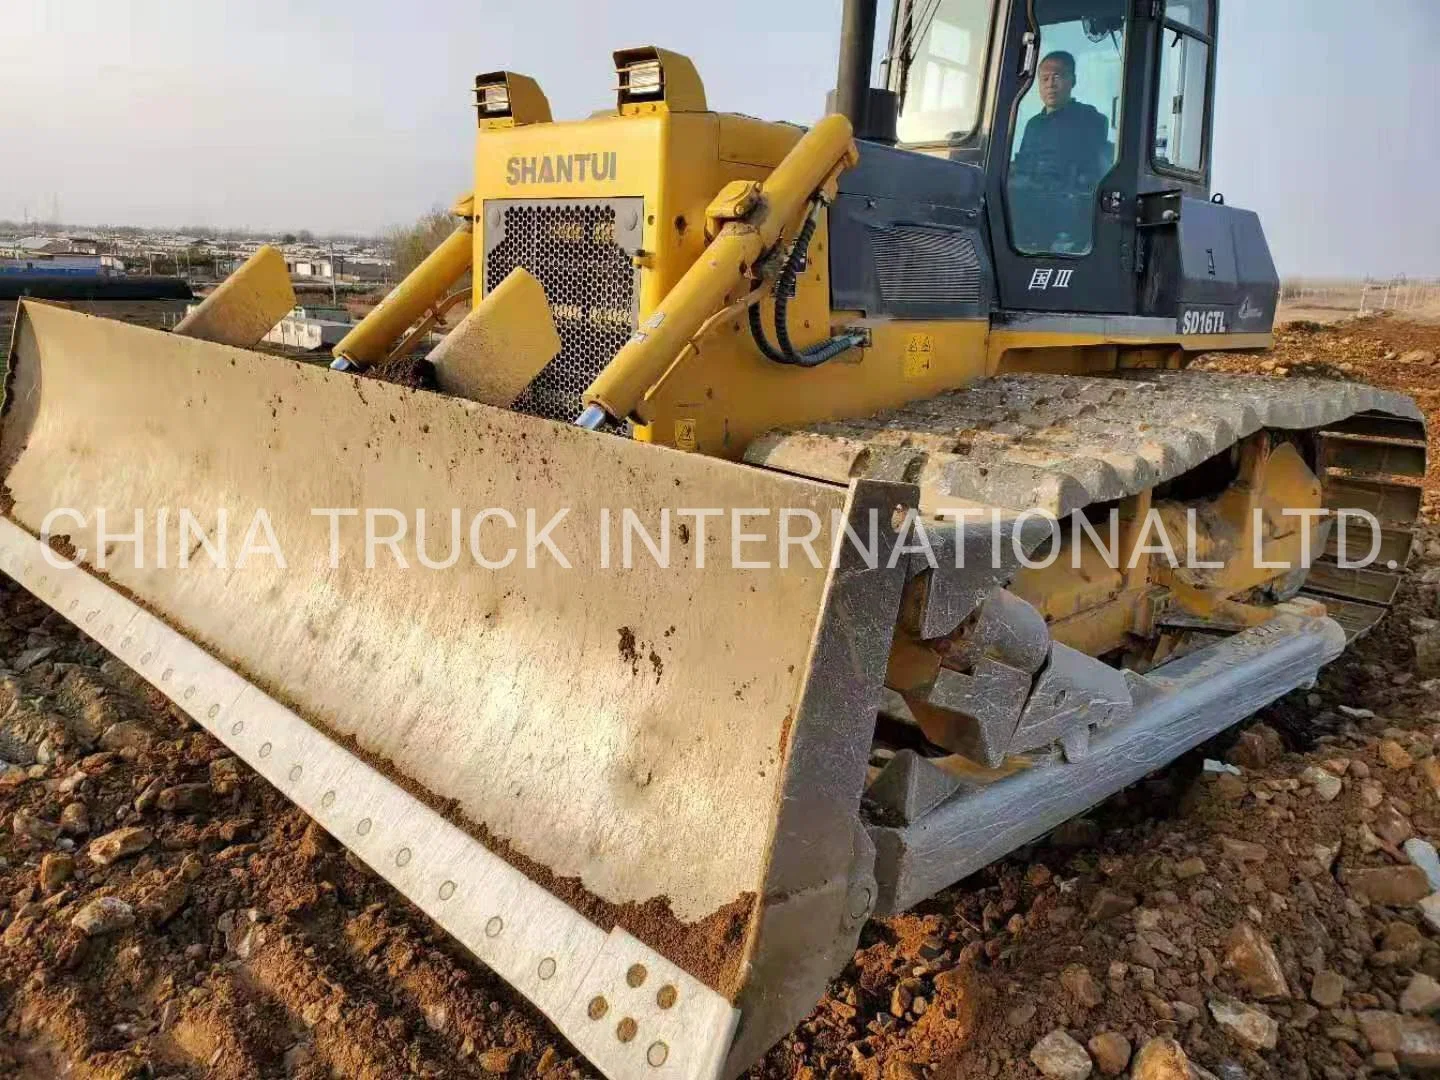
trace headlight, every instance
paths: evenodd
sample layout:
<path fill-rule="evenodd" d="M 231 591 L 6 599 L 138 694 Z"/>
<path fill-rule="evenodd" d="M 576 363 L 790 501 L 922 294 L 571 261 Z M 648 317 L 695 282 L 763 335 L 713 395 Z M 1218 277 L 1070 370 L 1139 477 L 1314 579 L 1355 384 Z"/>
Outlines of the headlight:
<path fill-rule="evenodd" d="M 658 96 L 662 90 L 661 64 L 657 59 L 634 64 L 626 69 L 628 93 L 632 96 Z"/>
<path fill-rule="evenodd" d="M 490 85 L 482 88 L 480 98 L 480 107 L 482 111 L 488 113 L 502 114 L 510 111 L 510 101 L 508 87 L 504 85 Z"/>

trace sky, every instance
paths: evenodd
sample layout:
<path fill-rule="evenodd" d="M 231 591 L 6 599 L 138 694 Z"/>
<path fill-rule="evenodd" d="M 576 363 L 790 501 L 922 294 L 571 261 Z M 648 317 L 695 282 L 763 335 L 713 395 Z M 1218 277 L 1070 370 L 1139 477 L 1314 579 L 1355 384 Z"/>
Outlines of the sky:
<path fill-rule="evenodd" d="M 840 0 L 732 0 L 720 7 L 691 0 L 270 0 L 230 3 L 187 0 L 5 0 L 4 33 L 0 35 L 0 220 L 59 216 L 65 222 L 374 233 L 449 202 L 468 185 L 475 128 L 470 89 L 476 72 L 507 68 L 538 78 L 557 118 L 578 118 L 613 102 L 611 49 L 651 42 L 688 54 L 697 62 L 712 108 L 804 123 L 819 115 L 835 76 Z M 1259 211 L 1282 274 L 1440 276 L 1440 126 L 1435 107 L 1440 4 L 1437 0 L 1225 0 L 1221 7 L 1214 175 L 1229 203 Z"/>

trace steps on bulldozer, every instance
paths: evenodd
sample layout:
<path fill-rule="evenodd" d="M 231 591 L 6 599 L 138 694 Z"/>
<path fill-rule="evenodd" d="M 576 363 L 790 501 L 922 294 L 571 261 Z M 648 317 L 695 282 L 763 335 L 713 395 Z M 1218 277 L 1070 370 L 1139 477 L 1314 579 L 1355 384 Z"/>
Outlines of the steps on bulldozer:
<path fill-rule="evenodd" d="M 1345 637 L 1332 620 L 1310 616 L 1302 605 L 1281 604 L 1269 622 L 1229 637 L 1144 674 L 1122 673 L 1130 701 L 1124 718 L 1090 733 L 1085 757 L 1075 762 L 1060 754 L 1037 755 L 1026 763 L 1011 759 L 1002 770 L 986 770 L 960 757 L 932 758 L 905 748 L 875 769 L 865 798 L 877 816 L 868 829 L 876 849 L 877 913 L 894 913 L 905 910 L 1075 816 L 1312 679 L 1317 671 L 1344 651 Z"/>
<path fill-rule="evenodd" d="M 1370 631 L 1384 616 L 1394 599 L 1413 552 L 1414 528 L 1420 512 L 1427 449 L 1425 424 L 1419 419 L 1366 412 L 1325 427 L 1318 435 L 1318 460 L 1326 507 L 1331 510 L 1354 509 L 1370 512 L 1379 523 L 1379 537 L 1364 519 L 1349 519 L 1344 530 L 1333 528 L 1325 552 L 1312 567 L 1300 596 L 1322 602 L 1352 640 Z M 1375 552 L 1372 562 L 1365 566 L 1345 566 L 1365 560 Z"/>

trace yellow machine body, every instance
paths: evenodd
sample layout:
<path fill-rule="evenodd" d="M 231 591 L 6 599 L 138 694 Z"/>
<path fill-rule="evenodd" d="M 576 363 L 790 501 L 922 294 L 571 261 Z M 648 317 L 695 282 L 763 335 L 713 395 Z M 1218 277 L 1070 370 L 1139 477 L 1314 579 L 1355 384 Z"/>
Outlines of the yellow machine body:
<path fill-rule="evenodd" d="M 776 428 L 851 417 L 926 398 L 1000 371 L 1095 372 L 1130 367 L 1180 367 L 1185 353 L 1268 346 L 1270 334 L 1160 335 L 1137 338 L 1114 333 L 1042 333 L 992 328 L 988 319 L 914 320 L 867 318 L 831 307 L 827 218 L 822 212 L 804 272 L 799 277 L 789 319 L 794 344 L 802 349 L 847 328 L 864 333 L 865 343 L 820 368 L 804 369 L 768 362 L 751 339 L 743 309 L 751 266 L 720 267 L 701 329 L 645 390 L 631 412 L 634 439 L 737 460 L 756 436 Z M 712 243 L 727 217 L 726 200 L 768 178 L 806 134 L 796 126 L 706 110 L 698 77 L 689 66 L 682 92 L 667 84 L 666 100 L 628 105 L 575 122 L 552 122 L 548 108 L 531 108 L 530 119 L 481 120 L 476 138 L 473 267 L 484 268 L 489 231 L 499 228 L 499 209 L 518 199 L 540 205 L 592 200 L 638 199 L 639 250 L 632 256 L 638 278 L 634 312 L 552 302 L 552 313 L 563 337 L 567 320 L 592 319 L 637 326 L 642 335 L 652 332 L 650 321 L 698 262 L 716 258 Z M 568 250 L 588 240 L 568 223 L 556 222 L 546 257 L 564 261 Z M 781 235 L 792 239 L 800 222 L 799 203 Z M 775 306 L 767 294 L 759 300 L 768 326 Z M 500 73 L 479 80 L 509 79 L 513 98 L 517 76 Z M 475 304 L 493 283 L 477 281 Z M 667 76 L 677 58 L 668 53 Z"/>
<path fill-rule="evenodd" d="M 704 318 L 695 334 L 669 343 L 670 364 L 643 389 L 630 412 L 633 439 L 712 456 L 741 459 L 754 439 L 767 431 L 859 416 L 935 396 L 1000 372 L 1100 374 L 1124 369 L 1179 368 L 1198 351 L 1266 347 L 1270 334 L 1128 336 L 1122 333 L 1041 332 L 993 328 L 988 318 L 947 320 L 872 318 L 833 309 L 830 292 L 827 215 L 822 212 L 790 309 L 791 336 L 802 349 L 845 329 L 863 332 L 864 344 L 813 370 L 777 364 L 763 357 L 748 331 L 745 308 L 752 266 L 719 266 L 717 235 L 728 220 L 742 220 L 755 203 L 757 188 L 785 159 L 805 153 L 800 127 L 709 111 L 692 67 L 680 94 L 573 122 L 551 122 L 548 109 L 531 108 L 530 119 L 481 120 L 476 140 L 473 265 L 479 276 L 501 209 L 519 199 L 537 205 L 638 198 L 639 248 L 632 258 L 638 281 L 634 312 L 552 301 L 551 313 L 562 335 L 570 319 L 639 326 L 638 339 L 668 324 L 654 317 L 698 271 L 713 266 L 708 293 L 695 301 Z M 1149 633 L 1153 622 L 1149 560 L 1139 573 L 1077 572 L 1068 557 L 1043 573 L 1023 573 L 1016 586 L 1057 624 L 1057 637 L 1099 654 L 1121 646 L 1131 633 Z M 558 219 L 548 234 L 549 258 L 565 260 L 568 250 L 594 238 Z M 819 149 L 822 174 L 848 138 L 848 128 Z M 785 223 L 781 235 L 794 238 L 802 216 L 795 212 Z M 773 318 L 774 302 L 767 294 L 758 300 L 767 326 Z M 473 303 L 480 305 L 493 284 L 477 281 Z M 1249 586 L 1236 578 L 1232 593 Z"/>

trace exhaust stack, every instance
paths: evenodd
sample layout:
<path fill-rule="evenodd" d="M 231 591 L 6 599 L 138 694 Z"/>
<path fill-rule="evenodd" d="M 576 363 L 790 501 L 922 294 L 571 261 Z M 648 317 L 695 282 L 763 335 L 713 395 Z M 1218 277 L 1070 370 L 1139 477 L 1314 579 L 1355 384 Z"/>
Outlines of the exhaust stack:
<path fill-rule="evenodd" d="M 843 8 L 837 81 L 832 110 L 848 118 L 857 134 L 863 137 L 869 112 L 870 74 L 873 55 L 877 0 L 845 0 Z"/>
<path fill-rule="evenodd" d="M 891 145 L 897 142 L 896 126 L 898 110 L 897 96 L 889 90 L 871 87 L 870 81 L 874 52 L 877 0 L 845 0 L 843 8 L 837 86 L 828 96 L 827 111 L 842 114 L 850 120 L 857 139 Z"/>

